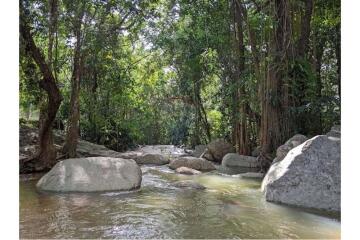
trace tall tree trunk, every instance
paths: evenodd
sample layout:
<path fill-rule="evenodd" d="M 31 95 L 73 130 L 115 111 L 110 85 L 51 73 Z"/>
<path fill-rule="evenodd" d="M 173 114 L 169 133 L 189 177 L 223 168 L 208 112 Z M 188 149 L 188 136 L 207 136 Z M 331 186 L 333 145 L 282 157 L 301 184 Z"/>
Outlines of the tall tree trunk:
<path fill-rule="evenodd" d="M 337 77 L 338 83 L 338 94 L 341 101 L 341 38 L 340 33 L 341 35 L 340 22 L 336 27 L 336 31 L 337 33 L 335 39 L 335 51 L 337 63 L 337 71 L 338 79 Z"/>
<path fill-rule="evenodd" d="M 55 33 L 57 29 L 57 12 L 58 4 L 57 0 L 49 0 L 49 10 L 50 8 L 49 15 L 49 27 L 48 25 L 49 31 L 49 35 L 48 40 L 49 38 L 48 47 L 48 64 L 50 68 L 50 70 L 53 70 L 53 60 L 52 62 L 53 56 L 52 58 L 53 52 L 53 47 L 54 43 Z"/>
<path fill-rule="evenodd" d="M 49 66 L 46 61 L 44 57 L 39 49 L 36 45 L 30 32 L 30 27 L 27 25 L 25 17 L 23 12 L 22 5 L 20 5 L 20 32 L 23 39 L 26 45 L 26 49 L 30 54 L 38 66 L 43 77 L 40 82 L 40 86 L 47 94 L 47 100 L 46 111 L 44 115 L 43 122 L 40 127 L 39 134 L 39 149 L 36 155 L 36 159 L 38 159 L 38 164 L 39 165 L 35 164 L 35 170 L 41 170 L 45 168 L 50 168 L 56 161 L 56 153 L 53 145 L 53 141 L 52 126 L 54 121 L 56 117 L 56 114 L 62 101 L 62 97 L 58 88 L 54 77 Z"/>
<path fill-rule="evenodd" d="M 195 109 L 195 127 L 193 136 L 192 141 L 192 147 L 201 144 L 200 136 L 201 132 L 201 116 L 200 105 L 198 96 L 200 96 L 200 87 L 199 78 L 196 76 L 194 76 L 193 91 L 193 101 Z"/>
<path fill-rule="evenodd" d="M 289 5 L 288 0 L 274 0 L 275 10 L 274 19 L 275 25 L 274 38 L 271 47 L 271 51 L 272 59 L 269 65 L 267 75 L 264 91 L 265 96 L 263 108 L 261 132 L 261 155 L 267 158 L 269 154 L 274 152 L 278 146 L 282 144 L 284 140 L 289 134 L 289 128 L 288 123 L 289 119 L 287 115 L 288 107 L 288 94 L 286 85 L 286 69 L 288 58 L 288 51 L 290 44 L 290 36 Z"/>
<path fill-rule="evenodd" d="M 199 122 L 202 123 L 202 128 L 204 129 L 206 136 L 205 143 L 207 143 L 211 141 L 211 137 L 210 124 L 208 123 L 207 116 L 206 112 L 201 99 L 200 90 L 200 82 L 195 83 L 199 85 L 196 88 L 195 95 L 196 101 L 194 102 L 198 105 L 196 107 L 198 114 L 197 114 L 199 118 Z"/>
<path fill-rule="evenodd" d="M 309 52 L 309 48 L 311 27 L 311 23 L 313 8 L 313 0 L 301 0 L 304 4 L 304 9 L 301 16 L 301 25 L 300 34 L 297 42 L 296 51 L 296 58 L 300 61 L 299 64 L 303 64 L 303 61 L 310 62 Z M 299 108 L 304 106 L 309 102 L 306 98 L 306 92 L 308 91 L 306 82 L 308 81 L 307 77 L 297 77 L 297 85 L 296 83 L 297 88 L 294 94 L 293 93 L 295 106 Z M 297 131 L 305 134 L 311 132 L 311 126 L 307 126 L 307 119 L 309 118 L 308 114 L 304 113 L 300 113 L 297 117 Z"/>
<path fill-rule="evenodd" d="M 80 92 L 80 83 L 81 75 L 83 60 L 84 60 L 81 51 L 82 43 L 81 34 L 82 20 L 84 13 L 84 2 L 81 7 L 76 20 L 75 21 L 74 31 L 76 39 L 76 43 L 74 51 L 73 70 L 71 80 L 71 87 L 70 108 L 70 112 L 67 125 L 67 131 L 63 152 L 67 157 L 72 158 L 76 157 L 76 151 L 79 135 L 80 106 L 79 98 Z"/>
<path fill-rule="evenodd" d="M 261 110 L 261 104 L 263 101 L 263 93 L 262 89 L 264 84 L 264 78 L 261 73 L 260 62 L 260 56 L 259 51 L 257 47 L 257 42 L 255 33 L 248 19 L 247 11 L 246 7 L 241 4 L 240 5 L 241 11 L 245 22 L 247 26 L 248 35 L 249 39 L 250 47 L 251 47 L 252 61 L 253 63 L 255 76 L 257 80 L 257 94 L 260 101 L 260 112 Z M 255 129 L 256 127 L 255 134 L 256 135 L 260 135 L 261 121 L 258 121 L 262 118 L 257 113 L 253 112 L 253 117 L 255 124 L 256 122 Z"/>
<path fill-rule="evenodd" d="M 297 52 L 299 57 L 301 58 L 305 58 L 308 53 L 309 48 L 311 25 L 310 26 L 312 16 L 313 8 L 313 0 L 303 0 L 305 7 L 304 12 L 301 19 L 301 31 L 297 46 Z"/>
<path fill-rule="evenodd" d="M 319 28 L 315 28 L 313 33 L 312 36 L 312 68 L 315 74 L 316 84 L 316 97 L 318 104 L 319 111 L 317 111 L 316 115 L 316 119 L 313 125 L 315 130 L 314 134 L 323 134 L 323 127 L 322 104 L 322 91 L 323 85 L 322 81 L 321 70 L 323 59 L 324 52 L 327 40 L 322 33 Z"/>
<path fill-rule="evenodd" d="M 235 20 L 234 24 L 235 26 L 235 32 L 236 52 L 236 56 L 235 60 L 236 64 L 236 97 L 235 101 L 237 106 L 235 111 L 239 113 L 240 116 L 236 116 L 239 114 L 235 114 L 236 118 L 235 129 L 235 141 L 237 150 L 239 154 L 245 155 L 249 155 L 251 150 L 250 145 L 248 130 L 248 108 L 249 110 L 248 102 L 245 95 L 244 79 L 245 63 L 245 50 L 244 39 L 243 26 L 244 18 L 241 10 L 242 6 L 239 0 L 235 0 L 234 6 Z"/>

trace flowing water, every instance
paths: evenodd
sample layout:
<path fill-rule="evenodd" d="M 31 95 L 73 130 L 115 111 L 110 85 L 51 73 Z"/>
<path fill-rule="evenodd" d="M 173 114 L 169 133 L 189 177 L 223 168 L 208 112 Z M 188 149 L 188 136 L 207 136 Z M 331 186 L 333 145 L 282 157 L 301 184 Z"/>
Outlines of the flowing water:
<path fill-rule="evenodd" d="M 27 238 L 195 238 L 319 238 L 323 239 L 340 238 L 340 221 L 332 218 L 318 215 L 298 209 L 266 202 L 260 191 L 260 181 L 219 174 L 215 172 L 194 176 L 188 176 L 176 174 L 166 166 L 142 166 L 143 178 L 141 190 L 133 192 L 121 193 L 117 192 L 99 193 L 78 193 L 64 194 L 37 192 L 35 185 L 38 180 L 20 180 L 20 238 Z M 174 187 L 174 182 L 180 180 L 191 180 L 205 186 L 207 190 L 183 189 Z"/>

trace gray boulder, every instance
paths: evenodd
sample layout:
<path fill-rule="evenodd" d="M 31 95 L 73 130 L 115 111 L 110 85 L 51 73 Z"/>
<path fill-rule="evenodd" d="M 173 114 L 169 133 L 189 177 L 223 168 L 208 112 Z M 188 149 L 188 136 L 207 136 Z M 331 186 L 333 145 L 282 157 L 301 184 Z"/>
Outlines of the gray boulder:
<path fill-rule="evenodd" d="M 203 151 L 203 154 L 199 157 L 202 158 L 203 158 L 210 161 L 215 161 L 214 157 L 207 151 L 207 148 L 204 153 Z"/>
<path fill-rule="evenodd" d="M 78 142 L 76 151 L 78 156 L 81 157 L 121 157 L 120 153 L 107 148 L 105 146 L 92 143 L 83 140 L 79 140 Z"/>
<path fill-rule="evenodd" d="M 309 140 L 291 150 L 282 161 L 272 164 L 262 183 L 262 190 L 264 193 L 267 201 L 277 202 L 302 207 L 311 208 L 336 212 L 340 211 L 341 188 L 340 149 L 340 139 L 328 137 L 324 135 L 319 135 Z"/>
<path fill-rule="evenodd" d="M 120 191 L 136 189 L 140 187 L 142 178 L 142 173 L 140 168 L 134 160 L 117 158 L 103 157 L 91 157 L 87 158 L 77 158 L 69 159 L 59 162 L 45 175 L 38 181 L 37 186 L 38 190 L 62 192 L 83 192 L 106 191 Z"/>
<path fill-rule="evenodd" d="M 176 169 L 175 172 L 177 173 L 189 175 L 194 175 L 201 174 L 201 172 L 197 170 L 191 168 L 185 167 L 180 167 Z"/>
<path fill-rule="evenodd" d="M 147 164 L 162 165 L 170 163 L 169 158 L 168 158 L 160 154 L 145 154 L 145 155 L 137 157 L 134 160 L 139 164 Z"/>
<path fill-rule="evenodd" d="M 336 125 L 332 127 L 330 131 L 326 134 L 327 136 L 332 137 L 340 138 L 341 136 L 341 129 L 340 125 Z"/>
<path fill-rule="evenodd" d="M 227 153 L 231 153 L 235 152 L 235 148 L 229 143 L 226 140 L 222 139 L 216 139 L 208 144 L 205 152 L 203 155 L 203 157 L 211 161 L 221 162 L 223 158 Z"/>
<path fill-rule="evenodd" d="M 251 156 L 256 157 L 258 157 L 259 156 L 261 151 L 261 147 L 259 146 L 258 146 L 251 152 Z"/>
<path fill-rule="evenodd" d="M 222 166 L 227 167 L 233 167 L 242 168 L 245 170 L 249 170 L 249 172 L 256 172 L 260 169 L 260 165 L 256 157 L 241 155 L 240 155 L 236 153 L 229 153 L 225 155 L 222 161 Z"/>
<path fill-rule="evenodd" d="M 206 160 L 201 158 L 189 157 L 177 157 L 179 158 L 172 159 L 169 164 L 169 168 L 174 170 L 181 167 L 186 167 L 201 171 L 208 171 L 215 170 L 215 169 L 214 165 L 210 162 Z"/>
<path fill-rule="evenodd" d="M 276 157 L 273 161 L 273 162 L 277 162 L 283 160 L 289 151 L 295 147 L 298 146 L 307 140 L 309 139 L 305 136 L 300 134 L 297 134 L 285 142 L 285 144 L 284 144 L 279 147 L 278 148 L 276 152 Z"/>
<path fill-rule="evenodd" d="M 127 159 L 134 159 L 134 160 L 139 157 L 143 155 L 143 153 L 139 151 L 125 151 L 127 152 L 122 152 L 117 154 L 116 156 L 120 158 Z"/>
<path fill-rule="evenodd" d="M 198 158 L 204 153 L 206 149 L 206 145 L 199 145 L 195 146 L 195 150 L 190 154 L 194 157 L 198 157 Z"/>

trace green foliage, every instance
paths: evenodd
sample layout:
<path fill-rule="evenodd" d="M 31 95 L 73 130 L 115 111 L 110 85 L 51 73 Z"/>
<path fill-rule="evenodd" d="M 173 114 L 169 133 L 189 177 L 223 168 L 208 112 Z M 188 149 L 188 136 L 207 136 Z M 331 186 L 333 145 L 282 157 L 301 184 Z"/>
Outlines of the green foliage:
<path fill-rule="evenodd" d="M 251 146 L 259 143 L 259 130 L 261 111 L 261 98 L 270 99 L 274 106 L 280 106 L 279 92 L 261 91 L 274 56 L 270 53 L 272 36 L 274 29 L 271 4 L 254 5 L 253 1 L 241 2 L 247 11 L 247 18 L 243 25 L 245 50 L 243 58 L 245 67 L 241 73 L 235 72 L 240 58 L 235 54 L 233 12 L 228 1 L 153 0 L 149 1 L 128 0 L 99 1 L 95 0 L 73 1 L 59 1 L 59 10 L 53 68 L 59 86 L 64 99 L 57 116 L 65 123 L 70 111 L 71 76 L 73 71 L 74 39 L 74 16 L 84 3 L 82 35 L 82 52 L 84 56 L 84 66 L 82 70 L 80 100 L 80 125 L 81 137 L 90 141 L 102 144 L 119 151 L 134 147 L 138 144 L 166 144 L 189 145 L 208 142 L 210 138 L 225 137 L 230 139 L 234 121 L 245 117 L 248 123 Z M 340 100 L 337 94 L 338 77 L 336 49 L 340 43 L 340 1 L 334 0 L 328 1 L 315 1 L 314 12 L 311 24 L 310 49 L 304 58 L 294 58 L 286 65 L 280 66 L 286 73 L 282 78 L 288 85 L 289 89 L 291 114 L 297 124 L 297 131 L 310 135 L 323 133 L 340 120 Z M 25 112 L 32 106 L 35 112 L 45 97 L 38 87 L 40 76 L 37 68 L 20 42 L 20 108 Z M 43 50 L 43 54 L 47 57 L 48 33 L 48 2 L 41 0 L 28 0 L 24 2 L 29 14 L 36 44 Z M 300 35 L 301 14 L 304 7 L 302 2 L 290 1 L 292 5 L 292 44 Z M 251 46 L 248 24 L 253 31 L 259 58 L 259 74 L 255 70 L 254 51 Z M 320 77 L 314 66 L 315 52 L 322 49 Z M 249 106 L 245 113 L 240 113 L 239 108 L 243 104 Z M 236 98 L 239 88 L 243 90 L 241 96 Z"/>

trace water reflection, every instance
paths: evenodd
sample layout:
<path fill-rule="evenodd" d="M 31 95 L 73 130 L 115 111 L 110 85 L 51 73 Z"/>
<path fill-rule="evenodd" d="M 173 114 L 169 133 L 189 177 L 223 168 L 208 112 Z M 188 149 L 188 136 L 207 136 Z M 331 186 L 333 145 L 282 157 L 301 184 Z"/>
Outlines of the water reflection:
<path fill-rule="evenodd" d="M 37 192 L 35 187 L 36 181 L 20 181 L 20 238 L 27 238 L 327 238 L 340 238 L 340 222 L 335 220 L 303 211 L 299 209 L 282 206 L 266 202 L 259 190 L 260 182 L 256 180 L 236 178 L 215 173 L 209 173 L 196 176 L 188 176 L 175 174 L 165 166 L 157 167 L 147 167 L 142 167 L 144 172 L 142 188 L 135 192 L 121 193 L 117 192 L 84 194 L 86 193 L 58 194 Z M 189 189 L 181 189 L 174 187 L 173 183 L 180 180 L 191 180 L 203 185 L 208 189 L 202 191 Z"/>

